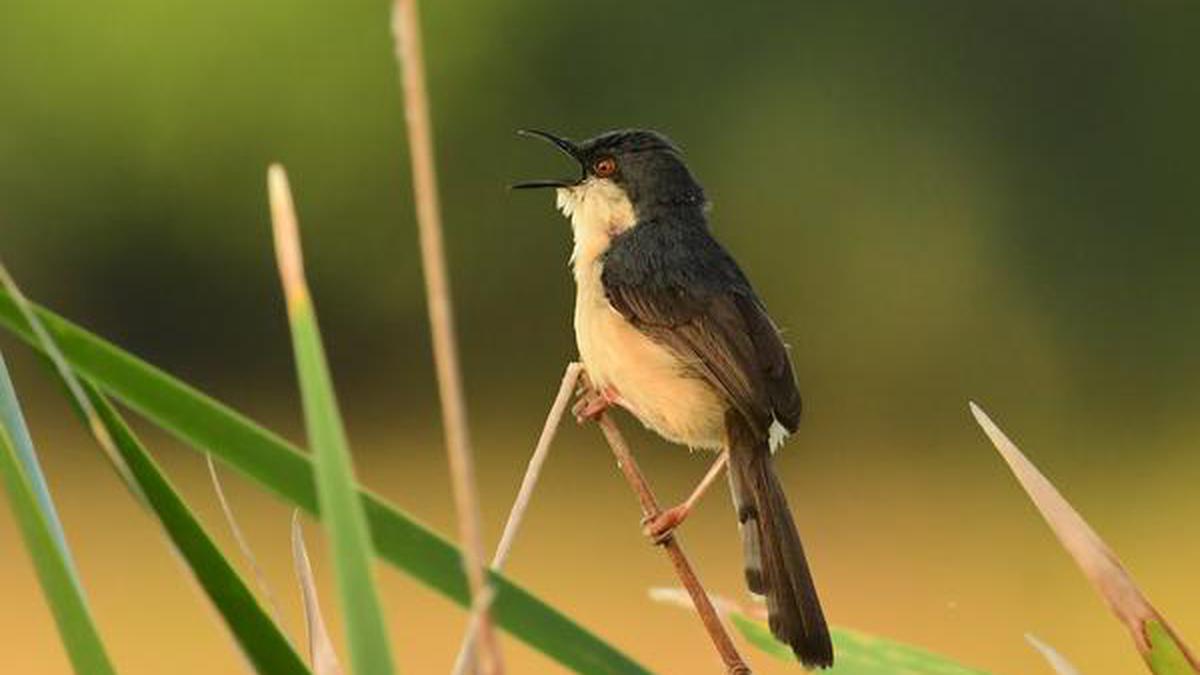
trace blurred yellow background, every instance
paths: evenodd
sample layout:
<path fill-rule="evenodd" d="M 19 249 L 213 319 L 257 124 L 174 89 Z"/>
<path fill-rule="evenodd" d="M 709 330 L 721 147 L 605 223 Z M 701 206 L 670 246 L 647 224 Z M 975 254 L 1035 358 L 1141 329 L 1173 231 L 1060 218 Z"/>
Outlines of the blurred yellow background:
<path fill-rule="evenodd" d="M 513 137 L 516 127 L 541 127 L 578 137 L 620 126 L 653 126 L 677 140 L 713 201 L 713 228 L 741 261 L 791 342 L 807 411 L 802 431 L 777 458 L 832 622 L 924 646 L 1000 674 L 1049 672 L 1021 635 L 1035 633 L 1091 675 L 1141 672 L 1127 637 L 1073 567 L 968 416 L 967 400 L 979 401 L 1106 537 L 1180 634 L 1200 644 L 1200 547 L 1196 534 L 1200 386 L 1196 156 L 1200 156 L 1200 10 L 1192 3 L 955 2 L 575 3 L 523 0 L 423 4 L 449 253 L 489 543 L 495 541 L 565 362 L 573 356 L 568 230 L 547 195 L 508 194 L 506 183 L 574 171 L 545 147 Z M 264 187 L 265 165 L 277 159 L 289 167 L 305 234 L 310 275 L 363 482 L 443 532 L 455 532 L 426 329 L 387 2 L 238 2 L 6 0 L 0 7 L 0 252 L 29 295 L 302 442 L 288 338 L 271 255 Z M 24 346 L 0 337 L 103 634 L 122 673 L 238 673 L 237 651 L 150 519 L 135 507 Z M 717 672 L 712 651 L 694 618 L 648 600 L 647 588 L 674 584 L 668 562 L 639 535 L 637 509 L 594 428 L 562 433 L 510 563 L 513 578 L 659 672 Z M 6 673 L 67 673 L 68 666 L 8 509 L 0 509 L 0 623 Z M 447 672 L 465 614 L 389 568 L 379 568 L 392 633 L 404 672 Z M 228 471 L 227 488 L 297 637 L 302 629 L 288 550 L 288 508 Z M 738 541 L 728 497 L 716 492 L 682 529 L 682 540 L 711 591 L 743 600 Z M 709 461 L 669 446 L 622 421 L 663 501 L 682 498 Z M 200 457 L 147 428 L 152 449 L 232 554 Z M 307 529 L 328 612 L 336 622 L 336 601 L 318 527 Z M 513 673 L 559 672 L 549 661 L 506 639 Z M 748 648 L 758 673 L 797 672 Z"/>

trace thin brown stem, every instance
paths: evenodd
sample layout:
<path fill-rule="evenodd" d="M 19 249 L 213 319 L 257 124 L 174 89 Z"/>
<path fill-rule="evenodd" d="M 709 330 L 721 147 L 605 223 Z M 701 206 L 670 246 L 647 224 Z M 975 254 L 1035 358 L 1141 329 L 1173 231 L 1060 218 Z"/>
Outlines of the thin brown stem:
<path fill-rule="evenodd" d="M 458 360 L 449 279 L 446 269 L 427 89 L 425 81 L 421 34 L 416 0 L 395 0 L 392 21 L 398 65 L 400 69 L 411 163 L 414 196 L 434 355 L 464 566 L 473 609 L 478 613 L 480 647 L 477 651 L 478 670 L 483 675 L 496 675 L 503 672 L 502 660 L 485 604 L 474 602 L 485 590 L 486 580 L 479 510 L 460 366 Z"/>
<path fill-rule="evenodd" d="M 678 577 L 694 603 L 696 610 L 729 674 L 748 675 L 751 671 L 737 650 L 703 586 L 696 575 L 675 536 L 671 534 L 660 542 L 672 563 Z M 606 413 L 598 417 L 598 423 L 616 458 L 618 466 L 639 500 L 644 517 L 653 518 L 659 514 L 659 505 L 651 489 L 641 472 L 625 440 L 610 416 Z"/>
<path fill-rule="evenodd" d="M 582 364 L 573 361 L 566 367 L 560 387 L 546 419 L 510 513 L 490 566 L 493 571 L 500 571 L 506 561 L 526 512 L 534 489 L 554 438 L 582 373 Z M 474 649 L 478 622 L 472 622 L 468 627 L 452 671 L 454 675 L 466 674 Z"/>

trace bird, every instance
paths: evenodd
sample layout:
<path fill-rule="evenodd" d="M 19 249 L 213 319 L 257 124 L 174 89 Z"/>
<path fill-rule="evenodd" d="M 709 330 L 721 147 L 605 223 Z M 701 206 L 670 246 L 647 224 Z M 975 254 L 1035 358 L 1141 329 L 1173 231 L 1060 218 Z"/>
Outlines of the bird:
<path fill-rule="evenodd" d="M 773 453 L 799 425 L 802 405 L 788 348 L 762 302 L 732 255 L 713 235 L 708 222 L 709 202 L 677 145 L 661 133 L 641 128 L 609 131 L 580 142 L 538 129 L 519 132 L 551 143 L 581 166 L 576 178 L 523 181 L 513 189 L 554 189 L 557 208 L 570 220 L 574 243 L 570 261 L 576 288 L 573 331 L 589 386 L 575 409 L 581 419 L 595 419 L 612 405 L 623 408 L 660 436 L 676 444 L 720 453 L 712 468 L 686 501 L 644 523 L 648 534 L 660 544 L 682 523 L 698 499 L 726 466 L 743 545 L 746 583 L 752 592 L 765 597 L 770 630 L 809 668 L 830 667 L 834 653 L 825 617 L 782 484 L 773 467 Z"/>

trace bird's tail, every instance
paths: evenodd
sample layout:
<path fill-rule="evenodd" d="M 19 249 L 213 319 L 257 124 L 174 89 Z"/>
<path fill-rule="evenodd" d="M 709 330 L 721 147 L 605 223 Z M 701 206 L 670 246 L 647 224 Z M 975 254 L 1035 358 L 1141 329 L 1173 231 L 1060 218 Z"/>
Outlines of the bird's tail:
<path fill-rule="evenodd" d="M 729 432 L 730 438 L 729 476 L 743 541 L 746 579 L 752 592 L 765 596 L 771 632 L 775 637 L 789 645 L 799 660 L 807 667 L 830 667 L 833 662 L 833 650 L 830 636 L 799 536 L 781 485 L 773 469 L 771 456 L 766 439 L 760 439 L 739 421 L 731 421 Z"/>

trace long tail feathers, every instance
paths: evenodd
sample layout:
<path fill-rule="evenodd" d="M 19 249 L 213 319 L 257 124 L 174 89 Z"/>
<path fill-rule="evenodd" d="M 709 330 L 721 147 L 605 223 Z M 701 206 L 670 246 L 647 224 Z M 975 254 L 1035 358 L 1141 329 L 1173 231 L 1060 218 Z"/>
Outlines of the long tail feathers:
<path fill-rule="evenodd" d="M 775 637 L 790 645 L 799 660 L 807 667 L 830 667 L 833 662 L 832 643 L 799 536 L 782 488 L 773 470 L 771 454 L 764 439 L 745 438 L 746 443 L 738 443 L 738 434 L 731 433 L 729 475 L 743 541 L 747 584 L 752 592 L 766 596 L 770 629 Z"/>

